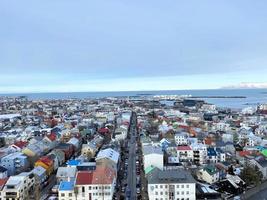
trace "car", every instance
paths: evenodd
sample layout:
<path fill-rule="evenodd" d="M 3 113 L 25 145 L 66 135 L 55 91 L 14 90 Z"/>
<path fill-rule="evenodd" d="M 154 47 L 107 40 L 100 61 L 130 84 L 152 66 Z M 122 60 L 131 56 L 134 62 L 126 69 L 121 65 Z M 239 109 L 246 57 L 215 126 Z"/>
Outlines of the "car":
<path fill-rule="evenodd" d="M 123 192 L 125 192 L 125 187 L 123 186 L 121 190 Z"/>
<path fill-rule="evenodd" d="M 52 189 L 51 188 L 51 193 L 56 193 L 57 195 L 58 191 L 59 185 L 54 185 Z"/>
<path fill-rule="evenodd" d="M 136 188 L 136 193 L 139 194 L 140 194 L 140 188 Z"/>

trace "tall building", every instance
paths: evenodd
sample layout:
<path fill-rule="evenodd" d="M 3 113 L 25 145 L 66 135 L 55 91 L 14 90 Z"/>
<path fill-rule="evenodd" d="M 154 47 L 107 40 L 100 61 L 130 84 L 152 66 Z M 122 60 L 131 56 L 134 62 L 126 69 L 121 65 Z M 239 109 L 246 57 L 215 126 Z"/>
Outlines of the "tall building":
<path fill-rule="evenodd" d="M 152 200 L 167 200 L 165 199 L 172 200 L 196 200 L 195 190 L 196 186 L 196 182 L 192 176 L 189 172 L 183 169 L 167 170 L 163 171 L 157 168 L 154 168 L 153 170 L 149 172 L 147 176 L 148 182 L 148 191 L 149 199 Z"/>

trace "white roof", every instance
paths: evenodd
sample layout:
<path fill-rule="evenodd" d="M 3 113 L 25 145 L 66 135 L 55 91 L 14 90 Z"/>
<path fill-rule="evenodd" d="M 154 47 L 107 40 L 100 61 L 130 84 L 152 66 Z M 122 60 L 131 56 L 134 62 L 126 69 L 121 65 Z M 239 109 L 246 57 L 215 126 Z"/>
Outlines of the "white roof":
<path fill-rule="evenodd" d="M 59 167 L 57 171 L 56 177 L 75 177 L 77 169 L 75 168 L 77 167 Z"/>
<path fill-rule="evenodd" d="M 113 162 L 118 163 L 119 157 L 119 153 L 116 151 L 110 148 L 102 150 L 98 153 L 98 154 L 96 158 L 96 160 L 98 160 L 103 158 L 107 158 L 113 161 Z"/>
<path fill-rule="evenodd" d="M 11 119 L 17 117 L 21 117 L 21 115 L 19 114 L 2 114 L 4 115 L 0 115 L 0 119 Z"/>

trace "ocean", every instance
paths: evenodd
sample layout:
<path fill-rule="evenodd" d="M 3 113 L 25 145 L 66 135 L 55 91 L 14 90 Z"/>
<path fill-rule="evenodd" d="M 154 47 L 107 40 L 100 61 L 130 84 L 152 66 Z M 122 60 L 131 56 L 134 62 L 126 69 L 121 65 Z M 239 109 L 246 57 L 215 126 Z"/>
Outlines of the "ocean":
<path fill-rule="evenodd" d="M 30 100 L 47 99 L 62 99 L 77 98 L 81 99 L 88 98 L 116 97 L 129 96 L 138 96 L 169 95 L 182 95 L 203 96 L 207 97 L 218 96 L 243 96 L 247 98 L 201 98 L 207 102 L 214 104 L 219 107 L 225 107 L 238 109 L 250 106 L 255 106 L 262 103 L 267 103 L 267 89 L 214 89 L 212 90 L 175 90 L 153 91 L 136 91 L 114 92 L 81 92 L 59 93 L 39 93 L 17 94 L 0 94 L 0 96 L 22 96 L 20 95 L 27 96 Z"/>

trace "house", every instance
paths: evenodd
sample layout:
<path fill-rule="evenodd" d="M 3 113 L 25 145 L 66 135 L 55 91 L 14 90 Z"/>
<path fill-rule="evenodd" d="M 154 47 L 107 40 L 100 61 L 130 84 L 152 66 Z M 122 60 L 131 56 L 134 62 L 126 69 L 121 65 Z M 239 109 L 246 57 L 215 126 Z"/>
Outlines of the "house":
<path fill-rule="evenodd" d="M 217 153 L 214 148 L 210 147 L 208 148 L 207 149 L 207 161 L 210 163 L 216 163 L 218 161 L 218 157 Z"/>
<path fill-rule="evenodd" d="M 41 166 L 42 167 L 45 169 L 46 169 L 46 173 L 48 176 L 53 172 L 54 168 L 54 164 L 53 160 L 51 160 L 48 156 L 44 156 L 42 157 L 37 161 L 35 163 L 35 167 Z"/>
<path fill-rule="evenodd" d="M 101 168 L 103 167 L 97 167 L 95 171 L 81 171 L 77 173 L 75 185 L 77 193 L 77 199 L 99 199 L 112 200 L 115 188 L 116 180 L 115 172 L 111 169 L 107 167 Z"/>
<path fill-rule="evenodd" d="M 57 181 L 57 183 L 60 183 L 62 181 L 75 180 L 77 170 L 76 167 L 59 167 L 57 171 L 56 177 Z"/>
<path fill-rule="evenodd" d="M 41 186 L 43 186 L 48 177 L 46 174 L 46 169 L 40 166 L 36 167 L 34 167 L 34 169 L 30 172 L 32 173 L 37 177 L 39 182 L 40 182 Z"/>
<path fill-rule="evenodd" d="M 160 169 L 163 169 L 164 164 L 163 163 L 163 153 L 161 148 L 157 146 L 153 146 L 151 145 L 149 146 L 144 146 L 143 149 L 143 157 L 144 169 L 148 168 L 148 167 L 152 166 L 156 167 Z"/>
<path fill-rule="evenodd" d="M 205 144 L 199 143 L 194 143 L 189 146 L 192 148 L 193 152 L 193 160 L 195 164 L 200 165 L 206 163 L 207 155 L 207 148 Z"/>
<path fill-rule="evenodd" d="M 13 150 L 11 151 L 19 152 L 23 150 L 21 149 L 23 149 L 27 146 L 27 142 L 21 141 L 17 141 L 13 144 L 9 146 L 11 147 L 8 147 Z"/>
<path fill-rule="evenodd" d="M 9 154 L 1 159 L 1 166 L 2 166 L 7 169 L 8 175 L 9 176 L 14 175 L 21 172 L 25 171 L 29 166 L 29 164 L 27 156 L 22 153 L 18 152 L 14 152 L 16 153 Z"/>
<path fill-rule="evenodd" d="M 59 200 L 67 200 L 65 199 L 71 200 L 75 200 L 77 199 L 75 195 L 75 182 L 74 180 L 70 180 L 68 181 L 61 181 L 58 189 L 58 196 Z"/>
<path fill-rule="evenodd" d="M 219 179 L 220 175 L 218 170 L 217 169 L 214 165 L 207 165 L 209 166 L 205 166 L 202 170 L 201 168 L 197 173 L 197 175 L 198 179 L 206 182 L 210 184 L 212 184 L 218 181 L 219 181 Z"/>
<path fill-rule="evenodd" d="M 33 193 L 34 195 L 34 189 L 35 179 L 33 174 L 31 173 L 22 173 L 22 174 L 14 176 L 10 176 L 5 185 L 2 191 L 2 196 L 4 196 L 6 200 L 15 199 L 19 200 L 28 199 Z"/>
<path fill-rule="evenodd" d="M 180 132 L 182 133 L 176 133 L 175 136 L 175 141 L 177 145 L 188 145 L 188 137 L 189 137 L 188 133 L 184 132 Z"/>
<path fill-rule="evenodd" d="M 98 154 L 97 153 L 96 161 L 99 161 L 103 159 L 107 159 L 110 160 L 116 164 L 119 162 L 119 158 L 120 156 L 119 152 L 118 152 L 111 148 L 107 148 L 107 149 L 100 150 Z"/>
<path fill-rule="evenodd" d="M 22 150 L 22 154 L 23 153 L 29 157 L 36 157 L 40 156 L 44 154 L 43 150 L 40 148 L 41 147 L 35 144 L 30 144 Z"/>
<path fill-rule="evenodd" d="M 61 166 L 65 161 L 65 154 L 62 150 L 56 149 L 55 149 L 48 154 L 49 155 L 55 155 L 57 158 L 59 166 Z"/>
<path fill-rule="evenodd" d="M 3 178 L 5 179 L 0 179 L 0 196 L 1 200 L 6 198 L 5 197 L 3 194 L 3 191 L 2 191 L 8 179 L 9 178 Z"/>
<path fill-rule="evenodd" d="M 191 161 L 193 161 L 193 151 L 191 147 L 189 146 L 178 146 L 177 149 L 177 156 L 180 162 Z"/>
<path fill-rule="evenodd" d="M 74 152 L 74 146 L 71 144 L 64 143 L 60 143 L 60 145 L 59 143 L 55 149 L 58 150 L 60 150 L 64 152 L 65 156 L 65 160 L 67 160 L 71 158 Z"/>
<path fill-rule="evenodd" d="M 1 166 L 0 167 L 0 179 L 4 179 L 8 177 L 8 172 L 6 168 Z"/>
<path fill-rule="evenodd" d="M 195 200 L 196 198 L 196 182 L 192 176 L 189 172 L 183 169 L 169 170 L 165 170 L 163 171 L 157 168 L 153 168 L 147 175 L 148 185 L 148 195 L 150 200 L 169 199 L 184 199 Z"/>
<path fill-rule="evenodd" d="M 82 149 L 81 154 L 88 159 L 89 159 L 95 156 L 98 150 L 98 149 L 95 144 L 91 143 L 87 143 L 89 144 L 84 144 L 82 145 Z"/>
<path fill-rule="evenodd" d="M 74 146 L 75 150 L 79 150 L 81 146 L 81 143 L 79 139 L 75 137 L 73 137 L 66 143 L 71 144 Z"/>
<path fill-rule="evenodd" d="M 128 127 L 124 125 L 121 125 L 121 126 L 115 129 L 114 135 L 114 139 L 117 141 L 122 141 L 126 139 L 127 137 Z"/>

